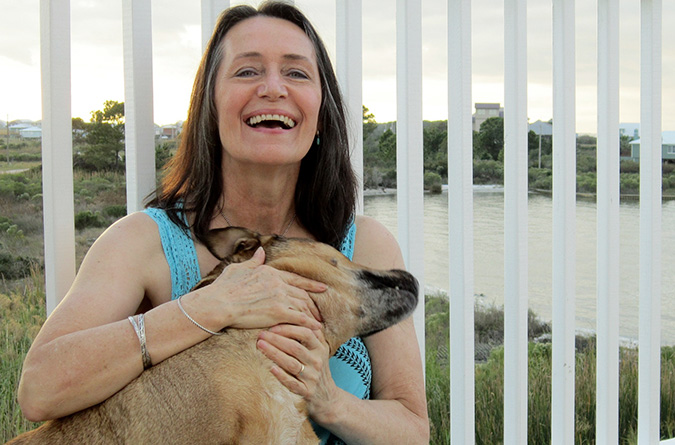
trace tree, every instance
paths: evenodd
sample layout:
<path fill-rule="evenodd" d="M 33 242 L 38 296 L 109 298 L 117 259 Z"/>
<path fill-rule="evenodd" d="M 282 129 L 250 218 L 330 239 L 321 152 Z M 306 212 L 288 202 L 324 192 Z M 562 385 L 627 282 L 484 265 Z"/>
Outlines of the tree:
<path fill-rule="evenodd" d="M 374 114 L 370 112 L 370 110 L 363 104 L 363 138 L 364 142 L 377 128 L 377 123 Z"/>
<path fill-rule="evenodd" d="M 88 146 L 84 147 L 77 165 L 84 168 L 94 170 L 115 170 L 119 171 L 125 169 L 122 156 L 124 152 L 124 103 L 110 100 L 105 102 L 103 110 L 97 110 L 92 112 L 91 122 L 88 124 L 86 140 Z"/>
<path fill-rule="evenodd" d="M 447 177 L 447 131 L 446 127 L 429 126 L 428 128 L 424 129 L 423 134 L 424 166 L 425 171 L 429 171 L 437 173 L 443 178 Z"/>
<path fill-rule="evenodd" d="M 503 150 L 504 142 L 504 125 L 503 118 L 499 117 L 493 117 L 487 119 L 481 124 L 475 147 L 479 151 L 475 155 L 481 159 L 487 159 L 498 160 L 500 152 Z"/>
<path fill-rule="evenodd" d="M 77 117 L 78 118 L 72 118 L 72 137 L 74 145 L 78 145 L 85 144 L 86 140 L 85 136 L 88 124 L 81 118 Z"/>
<path fill-rule="evenodd" d="M 620 138 L 620 156 L 625 157 L 630 157 L 632 153 L 630 142 L 634 139 L 633 138 L 627 135 L 621 135 Z"/>
<path fill-rule="evenodd" d="M 382 135 L 379 140 L 378 145 L 379 157 L 387 167 L 395 166 L 396 162 L 396 135 L 388 128 Z"/>

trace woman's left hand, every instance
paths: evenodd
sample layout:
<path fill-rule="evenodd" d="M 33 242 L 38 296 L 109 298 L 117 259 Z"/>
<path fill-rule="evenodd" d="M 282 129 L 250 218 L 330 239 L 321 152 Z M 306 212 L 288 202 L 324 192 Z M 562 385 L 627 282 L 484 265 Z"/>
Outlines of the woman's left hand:
<path fill-rule="evenodd" d="M 331 375 L 329 367 L 329 347 L 321 330 L 311 330 L 305 327 L 285 324 L 281 324 L 261 332 L 257 344 L 259 349 L 271 360 L 277 365 L 271 368 L 272 374 L 286 387 L 306 400 L 309 413 L 316 420 L 327 413 L 334 401 L 339 391 Z"/>

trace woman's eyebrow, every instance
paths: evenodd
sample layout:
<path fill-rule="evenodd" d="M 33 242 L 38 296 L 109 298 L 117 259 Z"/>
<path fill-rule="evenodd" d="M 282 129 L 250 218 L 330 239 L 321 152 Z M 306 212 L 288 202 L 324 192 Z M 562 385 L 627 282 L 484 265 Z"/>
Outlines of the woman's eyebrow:
<path fill-rule="evenodd" d="M 260 52 L 254 51 L 250 51 L 252 52 L 247 52 L 241 53 L 235 56 L 235 60 L 251 58 L 261 58 L 264 56 Z M 293 53 L 282 55 L 283 59 L 290 60 L 302 61 L 311 62 L 309 58 L 303 55 Z"/>
<path fill-rule="evenodd" d="M 254 52 L 249 52 L 241 53 L 235 56 L 235 60 L 241 59 L 252 58 L 261 58 L 262 54 L 258 52 L 252 51 Z"/>

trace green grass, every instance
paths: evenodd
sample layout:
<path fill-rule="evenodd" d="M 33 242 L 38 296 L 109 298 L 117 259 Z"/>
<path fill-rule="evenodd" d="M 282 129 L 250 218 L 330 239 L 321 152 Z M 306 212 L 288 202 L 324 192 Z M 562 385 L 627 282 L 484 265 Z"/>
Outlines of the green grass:
<path fill-rule="evenodd" d="M 4 443 L 21 432 L 34 428 L 37 424 L 28 421 L 24 418 L 16 401 L 16 390 L 19 380 L 22 362 L 29 347 L 45 319 L 45 298 L 43 284 L 43 277 L 35 270 L 28 279 L 22 280 L 24 284 L 22 291 L 8 294 L 0 294 L 0 318 L 3 322 L 0 331 L 0 442 Z"/>
<path fill-rule="evenodd" d="M 426 346 L 427 398 L 431 427 L 431 444 L 449 444 L 449 407 L 450 399 L 448 359 L 443 347 L 447 347 L 447 342 L 439 346 L 440 340 L 448 338 L 447 325 L 440 321 L 449 318 L 446 297 L 436 295 L 426 299 L 426 312 L 427 342 Z M 503 443 L 503 384 L 504 354 L 503 345 L 493 346 L 487 360 L 483 362 L 477 361 L 475 367 L 475 393 L 476 445 Z M 550 444 L 551 426 L 551 343 L 529 343 L 528 410 L 528 443 L 533 445 Z M 595 418 L 596 354 L 594 337 L 580 338 L 576 355 L 575 444 L 595 444 Z M 621 444 L 635 444 L 637 427 L 638 371 L 638 349 L 620 348 L 620 380 L 619 384 L 620 402 L 619 436 Z M 661 395 L 661 438 L 665 439 L 675 437 L 675 347 L 663 347 L 661 357 L 662 364 Z M 500 320 L 500 311 L 495 307 L 480 308 L 476 309 L 476 340 L 487 337 L 490 341 L 477 343 L 476 349 L 485 344 L 495 344 L 491 341 L 500 335 L 494 331 Z M 531 340 L 547 330 L 546 325 L 530 314 L 529 328 Z"/>

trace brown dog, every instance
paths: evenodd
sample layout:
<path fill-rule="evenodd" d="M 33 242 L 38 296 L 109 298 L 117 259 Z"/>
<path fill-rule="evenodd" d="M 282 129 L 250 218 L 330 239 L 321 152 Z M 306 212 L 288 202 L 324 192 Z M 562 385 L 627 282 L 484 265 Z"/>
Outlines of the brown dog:
<path fill-rule="evenodd" d="M 228 329 L 225 335 L 214 336 L 150 368 L 120 391 L 102 403 L 72 415 L 45 423 L 37 429 L 13 439 L 9 444 L 189 444 L 317 444 L 318 440 L 308 419 L 304 400 L 284 387 L 269 371 L 273 363 L 255 348 L 259 330 Z M 281 270 L 289 271 L 326 284 L 328 291 L 311 295 L 323 318 L 323 332 L 333 355 L 339 346 L 353 336 L 365 336 L 387 328 L 407 317 L 417 305 L 418 283 L 412 275 L 402 270 L 376 271 L 356 265 L 328 245 L 307 240 L 260 235 L 242 228 L 228 228 L 211 231 L 208 249 L 222 261 L 196 288 L 211 283 L 227 265 L 250 259 L 257 248 L 262 245 L 266 255 L 266 264 Z"/>

